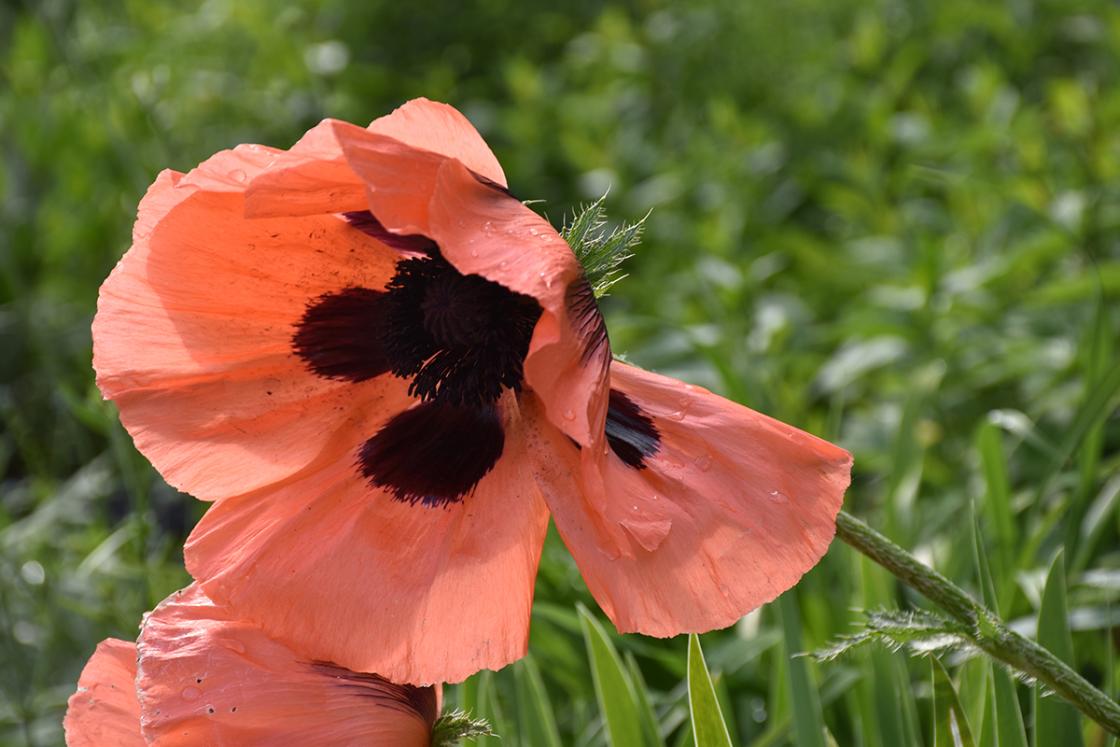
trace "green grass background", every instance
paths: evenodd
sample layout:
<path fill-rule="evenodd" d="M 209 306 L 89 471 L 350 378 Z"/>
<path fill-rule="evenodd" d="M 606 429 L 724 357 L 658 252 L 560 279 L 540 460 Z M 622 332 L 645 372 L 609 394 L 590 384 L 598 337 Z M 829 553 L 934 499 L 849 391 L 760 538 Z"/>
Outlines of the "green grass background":
<path fill-rule="evenodd" d="M 857 456 L 848 507 L 979 596 L 970 515 L 975 514 L 1001 614 L 1032 632 L 1050 560 L 1063 548 L 1073 663 L 1090 681 L 1114 694 L 1119 683 L 1113 661 L 1120 611 L 1120 420 L 1115 416 L 1120 381 L 1120 8 L 1106 0 L 917 1 L 789 0 L 538 4 L 504 0 L 459 3 L 342 2 L 5 0 L 0 9 L 0 744 L 58 745 L 63 706 L 98 639 L 134 636 L 141 613 L 185 582 L 180 546 L 203 506 L 169 488 L 138 454 L 92 383 L 89 328 L 99 284 L 127 247 L 136 201 L 161 167 L 187 170 L 213 152 L 243 141 L 286 146 L 325 115 L 364 123 L 420 94 L 460 106 L 493 145 L 518 195 L 536 198 L 554 223 L 609 188 L 608 209 L 621 221 L 652 211 L 644 244 L 604 306 L 615 350 L 635 362 L 686 379 L 841 443 Z M 902 745 L 943 743 L 944 682 L 925 660 L 870 647 L 823 665 L 788 653 L 820 648 L 860 622 L 860 609 L 921 607 L 921 599 L 838 543 L 794 591 L 733 628 L 701 639 L 733 741 L 753 745 Z M 504 745 L 602 745 L 608 739 L 593 683 L 577 602 L 599 615 L 562 544 L 553 535 L 543 553 L 529 660 L 449 691 L 448 697 L 492 718 Z M 633 700 L 659 724 L 643 743 L 691 744 L 685 688 L 688 641 L 617 637 L 607 622 Z M 975 735 L 995 733 L 991 666 L 956 655 L 943 659 Z M 1015 686 L 1028 734 L 1033 730 L 1031 687 Z M 1081 721 L 1086 745 L 1107 743 L 1098 727 Z"/>

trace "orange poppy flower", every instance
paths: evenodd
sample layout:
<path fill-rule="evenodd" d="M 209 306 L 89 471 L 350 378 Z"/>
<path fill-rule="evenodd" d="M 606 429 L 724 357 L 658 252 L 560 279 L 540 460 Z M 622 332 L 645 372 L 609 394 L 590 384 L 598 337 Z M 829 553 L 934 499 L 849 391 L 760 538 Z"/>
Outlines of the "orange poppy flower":
<path fill-rule="evenodd" d="M 138 645 L 114 639 L 103 640 L 81 674 L 78 691 L 70 698 L 64 724 L 69 747 L 154 744 L 159 746 L 296 744 L 305 745 L 337 745 L 348 744 L 428 747 L 439 708 L 439 688 L 396 685 L 375 675 L 356 673 L 332 664 L 304 660 L 287 647 L 266 637 L 257 626 L 231 618 L 227 611 L 214 605 L 195 584 L 167 599 L 146 618 Z"/>
<path fill-rule="evenodd" d="M 550 512 L 598 602 L 621 630 L 665 636 L 726 626 L 794 584 L 826 551 L 850 473 L 851 456 L 840 448 L 700 389 L 614 361 L 594 294 L 572 250 L 546 221 L 510 195 L 496 158 L 463 115 L 446 105 L 418 99 L 363 128 L 327 119 L 287 151 L 247 145 L 217 154 L 187 174 L 163 171 L 140 205 L 132 247 L 103 286 L 93 327 L 96 380 L 140 448 L 173 486 L 215 503 L 188 539 L 187 567 L 212 598 L 311 656 L 412 684 L 460 680 L 482 668 L 498 668 L 525 654 L 534 580 Z"/>

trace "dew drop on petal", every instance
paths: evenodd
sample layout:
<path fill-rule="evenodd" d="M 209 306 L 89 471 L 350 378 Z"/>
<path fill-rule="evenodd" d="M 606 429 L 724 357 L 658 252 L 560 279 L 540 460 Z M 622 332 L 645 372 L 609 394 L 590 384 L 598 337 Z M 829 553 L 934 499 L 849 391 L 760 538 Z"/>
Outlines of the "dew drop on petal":
<path fill-rule="evenodd" d="M 787 496 L 781 492 L 777 490 L 771 490 L 768 494 L 771 500 L 776 503 L 783 503 L 787 501 Z"/>
<path fill-rule="evenodd" d="M 226 648 L 236 653 L 244 653 L 246 649 L 245 645 L 239 641 L 234 640 L 230 640 L 225 643 Z"/>
<path fill-rule="evenodd" d="M 202 694 L 200 689 L 195 687 L 187 687 L 182 690 L 181 695 L 184 700 L 189 701 L 196 701 Z"/>
<path fill-rule="evenodd" d="M 574 410 L 570 409 L 565 410 L 563 414 L 563 419 L 571 421 L 575 419 L 575 414 Z"/>
<path fill-rule="evenodd" d="M 703 453 L 695 458 L 694 461 L 695 465 L 702 471 L 707 471 L 711 468 L 712 462 L 711 454 Z"/>
<path fill-rule="evenodd" d="M 247 175 L 243 170 L 239 169 L 232 169 L 228 174 L 229 178 L 236 182 L 240 183 L 244 183 L 247 179 Z"/>

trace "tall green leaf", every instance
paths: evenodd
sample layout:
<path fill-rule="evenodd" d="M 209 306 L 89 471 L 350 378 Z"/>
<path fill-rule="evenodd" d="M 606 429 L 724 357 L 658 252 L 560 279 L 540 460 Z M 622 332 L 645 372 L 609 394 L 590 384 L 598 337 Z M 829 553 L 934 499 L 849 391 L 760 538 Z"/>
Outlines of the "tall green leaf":
<path fill-rule="evenodd" d="M 990 421 L 985 421 L 978 430 L 976 440 L 984 475 L 986 489 L 983 504 L 983 512 L 994 530 L 995 538 L 997 573 L 1002 589 L 1008 581 L 1014 568 L 1017 533 L 1011 501 L 1011 496 L 1002 431 Z M 994 598 L 986 601 L 994 610 L 1001 611 L 1001 606 Z"/>
<path fill-rule="evenodd" d="M 995 739 L 995 747 L 1028 747 L 1023 718 L 1018 698 L 1015 691 L 1016 686 L 1012 677 L 1003 667 L 995 666 L 992 671 L 989 721 L 994 725 Z"/>
<path fill-rule="evenodd" d="M 650 698 L 648 689 L 639 666 L 633 654 L 628 651 L 625 656 L 625 662 L 633 684 L 642 720 L 642 727 L 648 744 L 658 747 L 664 747 L 664 740 L 661 735 L 659 723 Z"/>
<path fill-rule="evenodd" d="M 543 747 L 562 747 L 553 708 L 534 658 L 530 654 L 514 664 L 512 668 L 515 683 L 518 709 L 519 735 L 521 740 L 527 744 Z"/>
<path fill-rule="evenodd" d="M 695 747 L 731 747 L 731 739 L 717 699 L 715 691 L 704 657 L 697 634 L 690 634 L 688 646 L 688 665 L 687 674 L 689 707 L 694 739 Z"/>
<path fill-rule="evenodd" d="M 933 687 L 933 747 L 975 747 L 975 743 L 969 723 L 950 677 L 939 659 L 930 656 Z"/>
<path fill-rule="evenodd" d="M 1063 553 L 1059 551 L 1050 567 L 1042 598 L 1038 621 L 1038 642 L 1068 664 L 1074 664 L 1072 640 L 1068 623 L 1068 610 Z M 1064 747 L 1080 747 L 1084 745 L 1079 715 L 1073 706 L 1057 697 L 1045 695 L 1043 685 L 1036 683 L 1034 698 L 1034 747 L 1050 747 L 1055 744 Z"/>
<path fill-rule="evenodd" d="M 985 704 L 982 739 L 981 744 L 996 747 L 1027 747 L 1027 741 L 1022 713 L 1016 691 L 1016 684 L 1010 673 L 1001 666 L 994 666 L 989 662 L 990 674 L 987 700 Z M 977 573 L 984 603 L 994 610 L 998 607 L 997 591 L 994 585 L 976 518 L 973 512 L 973 550 Z"/>
<path fill-rule="evenodd" d="M 825 747 L 823 716 L 817 690 L 812 680 L 807 657 L 798 656 L 803 650 L 801 638 L 801 623 L 795 588 L 783 593 L 778 601 L 789 670 L 789 678 L 794 730 L 794 742 L 797 747 Z"/>
<path fill-rule="evenodd" d="M 579 609 L 581 623 L 596 696 L 606 727 L 609 743 L 615 747 L 638 747 L 645 744 L 637 698 L 633 685 L 612 642 L 600 624 L 582 604 Z"/>

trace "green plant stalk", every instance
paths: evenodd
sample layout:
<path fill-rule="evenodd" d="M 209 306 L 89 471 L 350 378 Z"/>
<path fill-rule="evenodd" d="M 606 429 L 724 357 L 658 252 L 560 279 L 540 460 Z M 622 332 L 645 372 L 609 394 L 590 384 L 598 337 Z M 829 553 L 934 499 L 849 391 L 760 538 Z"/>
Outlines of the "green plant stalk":
<path fill-rule="evenodd" d="M 938 572 L 922 563 L 901 547 L 850 514 L 841 511 L 837 518 L 837 535 L 846 543 L 922 594 L 951 616 L 966 626 L 969 637 L 976 646 L 997 660 L 1043 683 L 1113 735 L 1120 735 L 1120 705 L 1088 682 L 1069 666 L 1048 650 L 1008 628 L 1000 618 Z"/>

